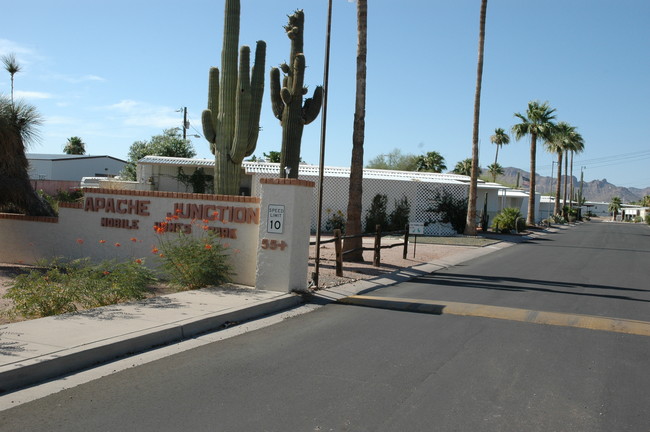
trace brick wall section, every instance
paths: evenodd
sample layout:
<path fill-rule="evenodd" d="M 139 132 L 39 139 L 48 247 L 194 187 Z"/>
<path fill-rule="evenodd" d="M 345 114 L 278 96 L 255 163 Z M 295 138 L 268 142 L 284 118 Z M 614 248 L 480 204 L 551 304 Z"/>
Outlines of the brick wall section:
<path fill-rule="evenodd" d="M 0 213 L 0 219 L 9 219 L 25 221 L 43 222 L 50 223 L 56 223 L 60 222 L 58 217 L 35 216 L 31 216 L 19 214 Z"/>
<path fill-rule="evenodd" d="M 193 193 L 170 192 L 162 191 L 143 191 L 127 190 L 100 188 L 84 188 L 83 193 L 102 194 L 111 194 L 150 197 L 173 198 L 178 199 L 190 199 L 210 201 L 221 201 L 247 203 L 260 203 L 260 198 L 258 197 L 227 195 L 201 194 Z"/>
<path fill-rule="evenodd" d="M 311 181 L 297 179 L 287 178 L 261 178 L 259 183 L 266 184 L 276 184 L 301 186 L 310 187 L 315 187 L 315 182 Z"/>

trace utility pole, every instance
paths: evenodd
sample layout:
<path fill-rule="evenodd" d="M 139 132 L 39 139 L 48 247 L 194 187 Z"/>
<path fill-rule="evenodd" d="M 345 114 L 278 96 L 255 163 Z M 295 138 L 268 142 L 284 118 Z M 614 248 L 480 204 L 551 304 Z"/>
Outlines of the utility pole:
<path fill-rule="evenodd" d="M 581 166 L 581 175 L 579 192 L 578 201 L 578 205 L 581 206 L 582 206 L 583 193 L 583 184 L 584 176 L 583 171 L 586 167 L 585 166 Z"/>
<path fill-rule="evenodd" d="M 186 140 L 186 130 L 188 129 L 187 112 L 187 107 L 183 107 L 183 125 L 182 129 L 183 133 L 183 140 Z"/>

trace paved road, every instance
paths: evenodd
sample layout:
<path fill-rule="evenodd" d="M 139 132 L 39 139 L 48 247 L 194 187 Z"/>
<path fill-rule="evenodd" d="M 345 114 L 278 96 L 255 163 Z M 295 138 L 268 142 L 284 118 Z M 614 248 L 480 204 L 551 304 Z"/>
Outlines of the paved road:
<path fill-rule="evenodd" d="M 100 431 L 104 430 L 173 431 L 529 431 L 650 431 L 650 337 L 624 333 L 575 327 L 576 314 L 650 322 L 650 289 L 647 284 L 650 254 L 650 228 L 638 225 L 593 223 L 571 228 L 411 282 L 375 291 L 368 295 L 500 307 L 514 318 L 445 313 L 445 307 L 433 314 L 336 304 L 327 306 L 276 325 L 150 363 L 0 413 L 0 431 Z M 534 324 L 535 311 L 555 312 L 566 318 L 565 324 L 551 325 Z M 528 310 L 529 323 L 515 319 L 517 310 Z"/>

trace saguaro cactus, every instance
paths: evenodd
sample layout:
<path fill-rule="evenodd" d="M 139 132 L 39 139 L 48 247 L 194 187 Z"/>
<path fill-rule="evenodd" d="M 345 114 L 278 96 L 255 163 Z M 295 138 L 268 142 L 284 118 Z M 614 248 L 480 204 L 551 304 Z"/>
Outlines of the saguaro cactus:
<path fill-rule="evenodd" d="M 288 17 L 288 23 L 284 28 L 291 42 L 290 60 L 288 64 L 284 63 L 279 68 L 272 68 L 270 73 L 272 106 L 275 117 L 279 119 L 283 129 L 280 168 L 280 177 L 297 178 L 300 155 L 301 139 L 304 125 L 311 123 L 318 115 L 321 107 L 323 92 L 322 86 L 317 86 L 312 97 L 305 100 L 303 105 L 303 95 L 307 94 L 307 90 L 304 86 L 305 58 L 303 52 L 304 11 L 298 10 Z M 280 68 L 284 74 L 283 85 L 280 87 Z"/>
<path fill-rule="evenodd" d="M 242 161 L 244 157 L 251 155 L 255 151 L 259 130 L 259 123 L 264 84 L 264 73 L 266 45 L 264 41 L 256 42 L 255 61 L 251 74 L 250 67 L 250 47 L 242 46 L 238 54 L 240 11 L 240 0 L 225 0 L 224 34 L 221 58 L 221 75 L 218 68 L 212 67 L 209 72 L 208 109 L 203 111 L 202 116 L 203 132 L 215 157 L 214 191 L 218 194 L 238 195 L 239 191 Z"/>

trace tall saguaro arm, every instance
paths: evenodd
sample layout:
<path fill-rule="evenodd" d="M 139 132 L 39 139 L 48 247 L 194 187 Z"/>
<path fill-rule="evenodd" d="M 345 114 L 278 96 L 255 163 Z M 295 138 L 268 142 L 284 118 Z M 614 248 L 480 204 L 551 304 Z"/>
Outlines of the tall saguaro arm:
<path fill-rule="evenodd" d="M 289 16 L 289 21 L 285 28 L 287 35 L 291 41 L 290 59 L 289 64 L 284 63 L 278 68 L 272 68 L 270 74 L 270 87 L 272 108 L 274 116 L 279 120 L 283 130 L 280 166 L 280 177 L 297 178 L 300 159 L 300 151 L 302 134 L 304 126 L 315 120 L 320 112 L 323 98 L 323 86 L 316 86 L 312 98 L 308 98 L 303 102 L 303 97 L 308 91 L 304 84 L 304 75 L 306 64 L 303 47 L 304 12 L 298 9 L 294 14 Z M 285 75 L 281 86 L 280 82 L 280 71 Z"/>

